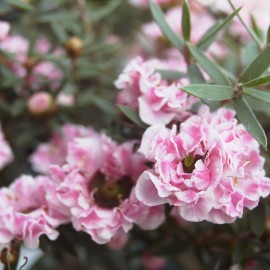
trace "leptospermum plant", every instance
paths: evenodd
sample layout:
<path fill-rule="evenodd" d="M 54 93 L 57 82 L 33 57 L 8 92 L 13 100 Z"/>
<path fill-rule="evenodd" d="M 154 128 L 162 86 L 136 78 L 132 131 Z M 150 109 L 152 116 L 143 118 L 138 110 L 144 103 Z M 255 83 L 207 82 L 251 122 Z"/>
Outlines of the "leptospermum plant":
<path fill-rule="evenodd" d="M 225 6 L 210 9 L 201 1 L 100 1 L 57 1 L 41 0 L 37 1 L 5 0 L 1 5 L 4 17 L 0 23 L 0 113 L 1 121 L 0 144 L 0 172 L 2 184 L 0 190 L 0 259 L 5 269 L 95 269 L 147 269 L 151 270 L 172 269 L 269 269 L 269 214 L 270 174 L 267 141 L 269 129 L 270 31 L 262 28 L 267 18 L 263 17 L 263 23 L 257 23 L 258 13 L 249 15 L 247 7 L 244 14 L 236 1 L 227 0 Z M 31 254 L 20 247 L 40 249 L 42 254 L 30 267 Z M 268 5 L 264 3 L 261 16 Z M 130 24 L 123 24 L 128 17 Z"/>

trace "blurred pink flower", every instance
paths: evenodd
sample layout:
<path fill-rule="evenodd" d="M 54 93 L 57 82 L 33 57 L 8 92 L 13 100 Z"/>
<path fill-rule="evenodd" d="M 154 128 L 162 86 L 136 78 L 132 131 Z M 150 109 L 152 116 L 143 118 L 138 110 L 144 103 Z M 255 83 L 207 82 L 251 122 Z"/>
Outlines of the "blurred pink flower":
<path fill-rule="evenodd" d="M 258 27 L 266 33 L 267 30 L 270 24 L 270 18 L 269 14 L 270 6 L 270 1 L 260 0 L 255 1 L 253 0 L 233 0 L 232 2 L 236 8 L 242 7 L 239 13 L 245 22 L 250 26 L 252 26 L 252 22 L 251 17 L 253 17 L 258 25 Z M 233 10 L 228 2 L 228 1 L 203 0 L 202 0 L 197 0 L 197 2 L 208 7 L 215 12 L 223 12 L 229 14 L 233 12 Z M 235 34 L 235 35 L 239 36 L 245 40 L 250 39 L 249 35 L 244 27 L 237 17 L 234 18 L 232 26 L 230 28 L 231 33 Z"/>
<path fill-rule="evenodd" d="M 6 140 L 3 133 L 1 126 L 0 128 L 0 170 L 2 169 L 6 166 L 13 161 L 14 157 L 12 151 L 12 150 L 9 144 Z"/>
<path fill-rule="evenodd" d="M 263 169 L 264 158 L 260 156 L 258 143 L 245 129 L 241 124 L 237 124 L 234 111 L 222 108 L 211 114 L 206 106 L 202 106 L 198 115 L 192 116 L 180 125 L 179 133 L 176 126 L 169 129 L 160 124 L 148 128 L 143 137 L 140 150 L 148 160 L 154 163 L 153 169 L 144 172 L 140 177 L 136 186 L 136 194 L 140 201 L 149 206 L 161 205 L 167 203 L 171 204 L 177 208 L 181 217 L 189 221 L 200 221 L 205 220 L 215 223 L 231 223 L 238 217 L 242 217 L 244 208 L 252 209 L 257 206 L 260 198 L 269 195 L 270 189 L 270 179 L 266 177 Z"/>
<path fill-rule="evenodd" d="M 75 103 L 75 98 L 74 94 L 69 94 L 62 92 L 61 92 L 57 95 L 56 100 L 57 104 L 61 106 L 68 107 L 72 107 Z"/>
<path fill-rule="evenodd" d="M 0 42 L 4 41 L 7 37 L 10 29 L 10 25 L 9 23 L 4 21 L 0 21 Z"/>
<path fill-rule="evenodd" d="M 193 103 L 197 101 L 197 99 L 180 90 L 183 85 L 187 84 L 187 80 L 185 79 L 175 81 L 171 83 L 161 78 L 161 74 L 154 72 L 158 69 L 171 70 L 175 68 L 172 61 L 168 62 L 155 59 L 144 61 L 139 56 L 128 63 L 128 64 L 115 82 L 115 85 L 117 89 L 121 90 L 116 99 L 116 103 L 134 108 L 138 110 L 140 118 L 147 124 L 151 125 L 159 123 L 167 124 L 174 120 L 182 120 L 191 114 L 189 111 Z"/>
<path fill-rule="evenodd" d="M 45 233 L 49 239 L 54 240 L 58 237 L 58 232 L 54 228 L 60 224 L 58 218 L 59 218 L 59 214 L 49 209 L 45 199 L 45 193 L 49 183 L 48 178 L 42 176 L 34 178 L 30 176 L 25 176 L 23 175 L 14 181 L 9 187 L 0 189 L 0 228 L 1 244 L 8 244 L 14 239 L 22 240 L 27 248 L 37 248 L 39 244 L 39 237 Z"/>
<path fill-rule="evenodd" d="M 77 138 L 89 136 L 89 137 L 93 136 L 97 136 L 96 132 L 93 129 L 84 127 L 79 125 L 69 124 L 65 124 L 61 129 L 59 133 L 55 133 L 52 137 L 48 143 L 43 143 L 38 146 L 34 153 L 30 156 L 29 160 L 32 166 L 35 171 L 40 173 L 47 174 L 49 173 L 49 169 L 51 165 L 63 165 L 66 159 L 68 143 L 72 141 L 75 137 Z"/>
<path fill-rule="evenodd" d="M 28 58 L 29 50 L 29 41 L 25 38 L 19 35 L 9 35 L 5 40 L 0 43 L 0 49 L 9 53 L 13 55 L 14 59 L 7 59 L 7 65 L 14 71 L 16 75 L 22 78 L 26 76 L 27 72 L 27 62 L 35 62 L 37 60 Z M 63 74 L 61 70 L 57 68 L 55 64 L 51 62 L 43 60 L 36 63 L 32 66 L 32 63 L 30 68 L 31 70 L 31 75 L 28 79 L 30 86 L 33 90 L 37 90 L 41 88 L 44 84 L 49 85 L 52 90 L 55 90 L 60 84 Z M 44 54 L 48 53 L 51 48 L 50 42 L 46 38 L 42 37 L 38 39 L 35 48 L 35 52 L 40 54 Z M 55 56 L 63 54 L 63 50 L 56 49 L 52 52 Z"/>
<path fill-rule="evenodd" d="M 214 24 L 214 20 L 209 12 L 205 9 L 196 9 L 198 8 L 192 10 L 191 17 L 192 32 L 191 33 L 191 42 L 196 43 L 210 27 Z M 183 34 L 182 33 L 181 17 L 182 15 L 182 7 L 174 7 L 167 11 L 165 16 L 166 20 L 169 25 L 173 30 L 175 32 L 179 35 Z M 149 22 L 151 23 L 144 24 L 142 28 L 142 32 L 148 37 L 154 40 L 157 40 L 164 36 L 163 35 L 159 27 L 155 22 Z"/>
<path fill-rule="evenodd" d="M 53 98 L 50 93 L 44 92 L 36 92 L 38 93 L 34 93 L 28 100 L 27 105 L 28 109 L 31 114 L 36 115 L 47 113 L 51 111 L 52 107 L 53 105 L 54 107 L 54 102 Z"/>

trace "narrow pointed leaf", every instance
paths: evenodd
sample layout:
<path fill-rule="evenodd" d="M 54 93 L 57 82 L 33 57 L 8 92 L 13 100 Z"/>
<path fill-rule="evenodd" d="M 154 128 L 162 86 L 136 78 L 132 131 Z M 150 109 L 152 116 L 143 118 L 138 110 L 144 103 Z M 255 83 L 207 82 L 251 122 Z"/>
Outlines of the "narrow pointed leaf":
<path fill-rule="evenodd" d="M 257 89 L 248 88 L 246 89 L 244 89 L 244 94 L 248 95 L 249 96 L 262 102 L 270 104 L 270 92 L 255 90 Z"/>
<path fill-rule="evenodd" d="M 184 0 L 182 11 L 182 30 L 183 36 L 186 41 L 188 41 L 190 40 L 191 28 L 190 13 L 188 3 L 185 1 Z"/>
<path fill-rule="evenodd" d="M 191 84 L 205 84 L 206 82 L 203 76 L 203 75 L 200 70 L 196 64 L 192 64 L 188 66 L 188 77 Z"/>
<path fill-rule="evenodd" d="M 204 50 L 206 50 L 209 46 L 211 43 L 210 41 L 214 40 L 214 39 L 219 32 L 221 30 L 229 24 L 232 20 L 239 12 L 242 9 L 240 8 L 236 10 L 225 19 L 221 22 L 219 22 L 207 30 L 205 34 L 202 37 L 197 44 L 198 47 Z"/>
<path fill-rule="evenodd" d="M 270 44 L 270 26 L 268 27 L 267 36 L 267 44 Z"/>
<path fill-rule="evenodd" d="M 221 85 L 230 85 L 230 84 L 227 78 L 220 69 L 217 65 L 207 58 L 201 50 L 196 47 L 191 45 L 192 44 L 187 44 L 187 46 L 190 52 L 195 59 L 204 70 L 215 83 Z"/>
<path fill-rule="evenodd" d="M 33 10 L 33 6 L 20 0 L 6 0 L 4 1 L 11 5 L 18 8 L 30 11 Z"/>
<path fill-rule="evenodd" d="M 196 84 L 194 85 L 190 85 L 182 87 L 181 90 L 182 90 L 190 94 L 200 98 L 213 101 L 217 101 L 226 100 L 234 97 L 234 93 L 231 87 L 227 86 L 219 85 Z"/>
<path fill-rule="evenodd" d="M 265 72 L 270 65 L 270 60 L 269 62 L 270 56 L 270 44 L 266 49 L 259 54 L 248 67 L 244 72 L 239 80 L 240 83 L 244 83 L 252 80 L 259 77 L 259 76 Z"/>
<path fill-rule="evenodd" d="M 259 237 L 263 233 L 265 229 L 266 219 L 266 211 L 265 206 L 261 201 L 258 206 L 253 210 L 251 212 L 249 218 L 250 226 L 251 230 L 255 235 Z"/>
<path fill-rule="evenodd" d="M 157 72 L 161 74 L 162 79 L 169 80 L 175 80 L 187 77 L 187 74 L 186 74 L 182 72 L 171 70 L 166 70 L 158 69 L 154 71 Z"/>
<path fill-rule="evenodd" d="M 183 44 L 184 44 L 182 39 L 173 31 L 166 21 L 163 13 L 160 7 L 151 0 L 149 0 L 150 9 L 153 17 L 157 24 L 158 24 L 164 35 L 175 47 L 181 50 L 182 50 Z"/>
<path fill-rule="evenodd" d="M 249 133 L 265 148 L 266 148 L 267 144 L 267 139 L 264 131 L 261 125 L 247 102 L 244 98 L 238 98 L 233 100 L 234 109 L 236 110 L 238 118 L 246 128 Z"/>
<path fill-rule="evenodd" d="M 266 75 L 268 76 L 257 78 L 255 79 L 245 83 L 240 86 L 247 87 L 253 87 L 266 84 L 270 83 L 270 75 Z"/>
<path fill-rule="evenodd" d="M 144 128 L 148 127 L 147 126 L 147 125 L 142 122 L 138 115 L 137 111 L 132 108 L 131 108 L 127 106 L 121 105 L 119 105 L 117 106 L 124 115 L 138 126 Z"/>

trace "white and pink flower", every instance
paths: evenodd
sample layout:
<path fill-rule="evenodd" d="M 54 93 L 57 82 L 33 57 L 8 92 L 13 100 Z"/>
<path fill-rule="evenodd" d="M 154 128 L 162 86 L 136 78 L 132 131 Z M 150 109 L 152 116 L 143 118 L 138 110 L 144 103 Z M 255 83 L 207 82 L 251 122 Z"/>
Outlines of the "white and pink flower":
<path fill-rule="evenodd" d="M 140 117 L 145 123 L 151 125 L 159 123 L 167 124 L 174 120 L 176 121 L 184 119 L 191 114 L 190 111 L 192 104 L 197 101 L 197 99 L 180 90 L 183 85 L 187 84 L 187 80 L 185 79 L 175 81 L 171 83 L 161 78 L 160 74 L 156 72 L 156 69 L 172 70 L 175 68 L 171 62 L 162 61 L 155 59 L 145 61 L 141 58 L 137 57 L 128 64 L 115 82 L 115 85 L 117 89 L 121 90 L 117 97 L 116 102 L 118 104 L 125 105 L 137 109 Z"/>
<path fill-rule="evenodd" d="M 9 187 L 0 188 L 0 217 L 1 215 L 0 228 L 1 244 L 9 244 L 13 239 L 22 240 L 27 248 L 37 248 L 39 244 L 39 239 L 41 235 L 47 235 L 48 239 L 55 240 L 58 236 L 58 232 L 54 229 L 61 224 L 62 220 L 60 214 L 50 209 L 45 199 L 46 190 L 50 182 L 47 177 L 40 176 L 35 178 L 23 175 L 14 181 Z"/>
<path fill-rule="evenodd" d="M 91 128 L 87 128 L 80 125 L 70 124 L 66 124 L 61 128 L 60 132 L 54 134 L 48 143 L 41 143 L 30 157 L 29 160 L 32 166 L 35 171 L 40 173 L 47 174 L 49 173 L 49 169 L 51 165 L 63 165 L 65 161 L 67 156 L 67 150 L 69 141 L 70 143 L 74 138 L 89 137 L 94 137 L 98 136 L 96 132 Z"/>
<path fill-rule="evenodd" d="M 79 231 L 84 231 L 91 235 L 92 239 L 99 244 L 104 244 L 109 242 L 119 234 L 126 233 L 136 224 L 147 230 L 156 228 L 165 220 L 163 206 L 149 207 L 139 202 L 135 195 L 134 186 L 138 177 L 146 168 L 144 164 L 144 159 L 141 154 L 134 152 L 134 148 L 137 142 L 131 141 L 119 145 L 103 134 L 101 134 L 99 138 L 95 137 L 75 138 L 68 146 L 67 164 L 60 166 L 51 166 L 51 175 L 54 185 L 47 190 L 46 198 L 52 208 L 55 209 L 72 221 L 74 228 Z"/>
<path fill-rule="evenodd" d="M 148 128 L 143 137 L 140 150 L 148 160 L 154 163 L 153 169 L 144 172 L 140 177 L 136 186 L 136 194 L 139 200 L 146 205 L 151 206 L 161 205 L 168 203 L 176 207 L 181 217 L 189 221 L 200 221 L 205 220 L 215 223 L 229 223 L 242 216 L 244 208 L 253 209 L 258 205 L 260 197 L 266 197 L 270 192 L 270 179 L 265 176 L 264 166 L 264 158 L 260 156 L 258 143 L 245 129 L 241 124 L 237 124 L 234 110 L 224 108 L 210 114 L 208 107 L 202 106 L 198 115 L 192 116 L 180 125 L 179 133 L 175 125 L 171 130 L 160 124 Z"/>

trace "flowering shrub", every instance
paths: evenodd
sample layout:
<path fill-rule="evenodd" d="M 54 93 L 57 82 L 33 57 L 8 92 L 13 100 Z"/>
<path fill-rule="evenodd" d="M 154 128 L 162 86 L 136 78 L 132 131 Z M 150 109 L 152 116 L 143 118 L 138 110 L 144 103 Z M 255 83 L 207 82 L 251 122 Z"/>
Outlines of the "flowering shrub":
<path fill-rule="evenodd" d="M 140 269 L 158 270 L 175 269 L 199 270 L 204 269 L 269 269 L 269 215 L 270 173 L 268 148 L 270 105 L 270 28 L 269 1 L 204 0 L 186 1 L 62 0 L 3 0 L 0 4 L 1 15 L 0 28 L 0 180 L 0 259 L 3 269 Z M 40 258 L 31 259 L 31 253 L 22 248 L 41 250 Z"/>

